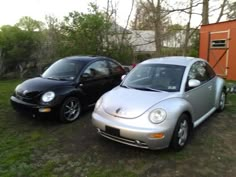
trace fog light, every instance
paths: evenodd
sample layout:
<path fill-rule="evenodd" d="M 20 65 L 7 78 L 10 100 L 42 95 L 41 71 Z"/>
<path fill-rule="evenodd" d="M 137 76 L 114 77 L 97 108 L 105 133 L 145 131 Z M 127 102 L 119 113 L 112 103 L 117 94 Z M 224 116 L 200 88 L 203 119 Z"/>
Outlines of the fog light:
<path fill-rule="evenodd" d="M 150 137 L 152 138 L 161 139 L 165 137 L 164 134 L 165 133 L 153 133 L 155 134 L 151 134 Z"/>
<path fill-rule="evenodd" d="M 39 112 L 47 113 L 45 112 L 51 112 L 51 108 L 41 108 L 40 107 Z"/>

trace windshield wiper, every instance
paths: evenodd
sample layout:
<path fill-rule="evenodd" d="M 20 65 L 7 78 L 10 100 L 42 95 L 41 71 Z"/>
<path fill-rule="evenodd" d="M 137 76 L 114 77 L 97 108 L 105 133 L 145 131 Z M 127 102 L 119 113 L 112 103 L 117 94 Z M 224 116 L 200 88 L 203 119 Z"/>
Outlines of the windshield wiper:
<path fill-rule="evenodd" d="M 123 85 L 119 85 L 124 88 L 130 89 L 132 88 L 126 85 L 122 84 Z"/>
<path fill-rule="evenodd" d="M 64 79 L 55 77 L 46 77 L 47 79 L 58 80 L 62 81 L 66 81 L 68 79 Z"/>
<path fill-rule="evenodd" d="M 159 92 L 163 90 L 154 89 L 150 87 L 133 87 L 134 89 L 148 91 L 152 91 Z"/>

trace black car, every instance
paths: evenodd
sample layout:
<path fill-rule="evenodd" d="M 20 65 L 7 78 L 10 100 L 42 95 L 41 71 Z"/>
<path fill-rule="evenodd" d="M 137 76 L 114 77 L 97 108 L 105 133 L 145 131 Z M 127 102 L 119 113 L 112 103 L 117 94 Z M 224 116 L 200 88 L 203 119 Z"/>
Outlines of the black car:
<path fill-rule="evenodd" d="M 27 80 L 17 86 L 13 95 L 10 99 L 14 109 L 20 112 L 27 112 L 34 116 L 42 114 L 56 113 L 62 122 L 71 122 L 77 119 L 83 109 L 93 105 L 102 94 L 110 90 L 121 82 L 121 76 L 125 74 L 124 68 L 116 61 L 107 57 L 95 56 L 74 56 L 61 59 L 52 64 L 41 76 Z"/>

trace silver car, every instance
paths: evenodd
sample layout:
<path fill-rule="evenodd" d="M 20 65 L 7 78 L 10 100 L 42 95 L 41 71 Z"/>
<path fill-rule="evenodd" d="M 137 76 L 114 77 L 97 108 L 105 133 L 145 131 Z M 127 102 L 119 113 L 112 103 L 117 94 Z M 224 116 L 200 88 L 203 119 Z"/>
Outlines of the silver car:
<path fill-rule="evenodd" d="M 215 111 L 223 111 L 225 105 L 226 95 L 224 83 L 223 79 L 217 76 L 213 70 L 205 60 L 197 58 L 187 57 L 165 57 L 163 58 L 149 59 L 137 65 L 123 80 L 121 84 L 112 90 L 106 93 L 97 101 L 92 117 L 92 123 L 97 129 L 99 134 L 107 138 L 118 142 L 137 147 L 151 149 L 161 149 L 169 146 L 176 150 L 181 150 L 186 144 L 190 136 L 191 131 L 207 118 Z"/>

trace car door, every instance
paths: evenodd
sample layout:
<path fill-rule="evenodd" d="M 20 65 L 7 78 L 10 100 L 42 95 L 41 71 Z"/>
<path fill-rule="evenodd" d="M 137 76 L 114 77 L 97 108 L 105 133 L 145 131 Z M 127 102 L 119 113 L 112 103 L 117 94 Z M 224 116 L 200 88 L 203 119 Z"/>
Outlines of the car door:
<path fill-rule="evenodd" d="M 202 61 L 196 61 L 192 66 L 189 72 L 188 76 L 188 80 L 193 79 L 197 79 L 202 83 L 197 87 L 193 88 L 189 88 L 186 84 L 186 89 L 185 96 L 192 106 L 194 113 L 194 118 L 193 116 L 194 121 L 195 121 L 204 115 L 208 112 L 213 108 L 214 104 L 215 87 L 214 76 L 210 74 L 206 63 Z M 188 85 L 188 81 L 187 80 L 187 83 Z"/>
<path fill-rule="evenodd" d="M 101 95 L 106 91 L 106 87 L 107 79 L 109 75 L 109 69 L 106 61 L 104 60 L 99 60 L 89 65 L 84 71 L 81 75 L 80 87 L 85 95 L 86 98 L 85 98 L 88 104 L 92 104 L 96 102 Z"/>

